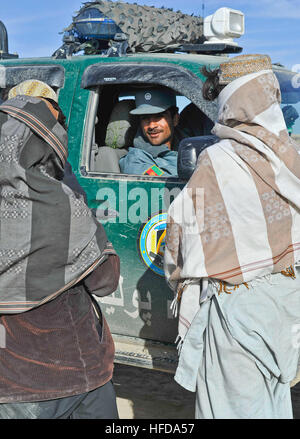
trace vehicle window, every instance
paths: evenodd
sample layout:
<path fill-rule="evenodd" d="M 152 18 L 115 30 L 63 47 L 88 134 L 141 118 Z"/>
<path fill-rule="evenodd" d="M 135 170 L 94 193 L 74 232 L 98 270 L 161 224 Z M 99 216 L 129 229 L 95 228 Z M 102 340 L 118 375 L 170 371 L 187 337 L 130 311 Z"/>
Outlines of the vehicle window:
<path fill-rule="evenodd" d="M 139 166 L 139 160 L 148 160 L 147 154 L 137 152 L 137 156 L 132 159 L 137 161 L 137 166 L 128 166 L 129 172 L 124 172 L 124 168 L 120 167 L 120 160 L 128 154 L 130 148 L 140 148 L 138 142 L 145 142 L 145 151 L 150 151 L 152 146 L 142 133 L 140 118 L 129 113 L 135 106 L 135 92 L 138 87 L 147 90 L 149 85 L 119 84 L 117 85 L 99 86 L 93 90 L 88 117 L 89 121 L 87 128 L 90 132 L 85 138 L 84 151 L 86 170 L 96 176 L 96 174 L 114 174 L 139 175 L 145 178 L 152 177 L 168 178 L 173 175 L 161 175 L 159 171 L 147 174 L 141 172 L 145 169 Z M 176 102 L 180 115 L 178 124 L 174 129 L 174 150 L 177 150 L 179 142 L 182 138 L 207 134 L 210 130 L 213 123 L 197 106 L 184 96 L 176 96 Z M 177 156 L 170 154 L 171 163 L 177 170 Z M 155 156 L 155 161 L 163 166 L 169 166 L 165 161 L 157 161 Z M 153 163 L 149 161 L 149 169 Z M 134 157 L 135 152 L 130 151 Z"/>
<path fill-rule="evenodd" d="M 10 89 L 21 82 L 27 80 L 36 79 L 46 83 L 55 90 L 57 94 L 64 85 L 65 79 L 65 70 L 62 66 L 58 65 L 20 65 L 16 66 L 0 66 L 1 70 L 1 92 L 0 97 L 5 100 Z"/>
<path fill-rule="evenodd" d="M 300 102 L 292 104 L 286 104 L 282 103 L 281 107 L 284 117 L 286 123 L 287 129 L 292 138 L 299 144 L 299 150 L 300 148 Z"/>
<path fill-rule="evenodd" d="M 286 123 L 287 129 L 292 138 L 298 143 L 300 148 L 300 82 L 299 74 L 292 73 L 292 72 L 283 71 L 275 72 L 280 85 L 282 102 L 281 103 L 281 107 L 284 117 Z"/>

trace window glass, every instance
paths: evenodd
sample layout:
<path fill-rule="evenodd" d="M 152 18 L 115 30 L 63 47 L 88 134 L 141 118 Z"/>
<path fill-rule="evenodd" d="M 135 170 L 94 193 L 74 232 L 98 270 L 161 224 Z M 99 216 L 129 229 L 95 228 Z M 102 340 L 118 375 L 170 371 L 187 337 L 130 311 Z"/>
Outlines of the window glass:
<path fill-rule="evenodd" d="M 280 85 L 282 101 L 281 106 L 289 134 L 298 142 L 300 147 L 300 75 L 298 74 L 282 71 L 284 72 L 275 72 Z"/>
<path fill-rule="evenodd" d="M 89 165 L 89 171 L 104 174 L 117 174 L 128 173 L 121 170 L 119 164 L 120 159 L 128 154 L 128 149 L 134 146 L 134 139 L 139 129 L 139 117 L 130 115 L 130 110 L 135 108 L 135 91 L 130 85 L 125 87 L 123 86 L 112 87 L 114 86 L 101 87 L 95 92 L 99 94 L 98 105 L 94 110 L 96 114 L 93 128 L 93 135 L 87 137 L 91 142 Z M 184 96 L 176 96 L 176 104 L 180 112 L 188 107 L 192 102 Z M 178 126 L 179 131 L 183 129 L 185 122 L 190 123 L 190 108 L 187 116 L 183 117 L 183 124 Z M 169 177 L 166 172 L 160 175 L 163 178 Z M 197 112 L 200 111 L 194 106 L 193 110 Z M 143 175 L 137 172 L 132 175 Z M 90 112 L 89 117 L 94 117 Z M 157 177 L 153 173 L 152 177 Z"/>

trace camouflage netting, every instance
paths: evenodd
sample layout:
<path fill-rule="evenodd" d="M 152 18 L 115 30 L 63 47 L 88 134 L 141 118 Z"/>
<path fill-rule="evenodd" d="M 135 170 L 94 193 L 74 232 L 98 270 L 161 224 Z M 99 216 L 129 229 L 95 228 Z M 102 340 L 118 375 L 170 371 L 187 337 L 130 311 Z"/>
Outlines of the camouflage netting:
<path fill-rule="evenodd" d="M 149 52 L 162 51 L 167 48 L 177 50 L 175 49 L 183 44 L 195 44 L 203 42 L 203 19 L 199 17 L 187 15 L 179 11 L 175 12 L 171 10 L 162 8 L 161 9 L 133 4 L 103 0 L 93 2 L 86 2 L 77 14 L 78 14 L 91 7 L 96 8 L 107 17 L 115 21 L 122 31 L 127 37 L 129 47 L 128 51 L 133 52 Z M 75 28 L 73 23 L 64 31 L 69 31 Z"/>

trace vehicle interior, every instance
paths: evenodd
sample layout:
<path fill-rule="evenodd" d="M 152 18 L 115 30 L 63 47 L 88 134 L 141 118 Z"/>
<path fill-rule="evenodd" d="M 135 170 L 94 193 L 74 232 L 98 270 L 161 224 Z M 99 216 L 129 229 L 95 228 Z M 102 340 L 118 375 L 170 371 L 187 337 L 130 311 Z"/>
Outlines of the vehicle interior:
<path fill-rule="evenodd" d="M 99 98 L 99 103 L 96 111 L 94 131 L 90 156 L 90 171 L 98 173 L 120 173 L 119 161 L 121 157 L 128 153 L 128 148 L 133 146 L 134 137 L 138 129 L 139 122 L 138 117 L 130 114 L 130 111 L 135 108 L 135 93 L 138 88 L 146 89 L 150 86 L 147 84 L 129 85 L 129 84 L 99 86 L 97 91 Z M 183 129 L 187 137 L 201 136 L 209 133 L 213 125 L 212 121 L 193 103 L 188 99 L 177 94 L 177 105 L 179 109 L 180 117 L 178 128 Z"/>

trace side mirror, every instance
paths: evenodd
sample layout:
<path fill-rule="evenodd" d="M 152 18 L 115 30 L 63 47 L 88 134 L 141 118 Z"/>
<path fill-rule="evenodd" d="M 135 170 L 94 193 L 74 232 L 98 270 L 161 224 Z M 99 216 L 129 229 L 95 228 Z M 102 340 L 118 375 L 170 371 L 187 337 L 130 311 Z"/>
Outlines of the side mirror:
<path fill-rule="evenodd" d="M 217 136 L 211 135 L 206 136 L 185 138 L 180 142 L 178 150 L 178 160 L 177 164 L 178 168 L 178 175 L 180 179 L 185 180 L 189 180 L 195 169 L 197 162 L 199 154 L 208 147 L 216 143 L 220 140 Z"/>

